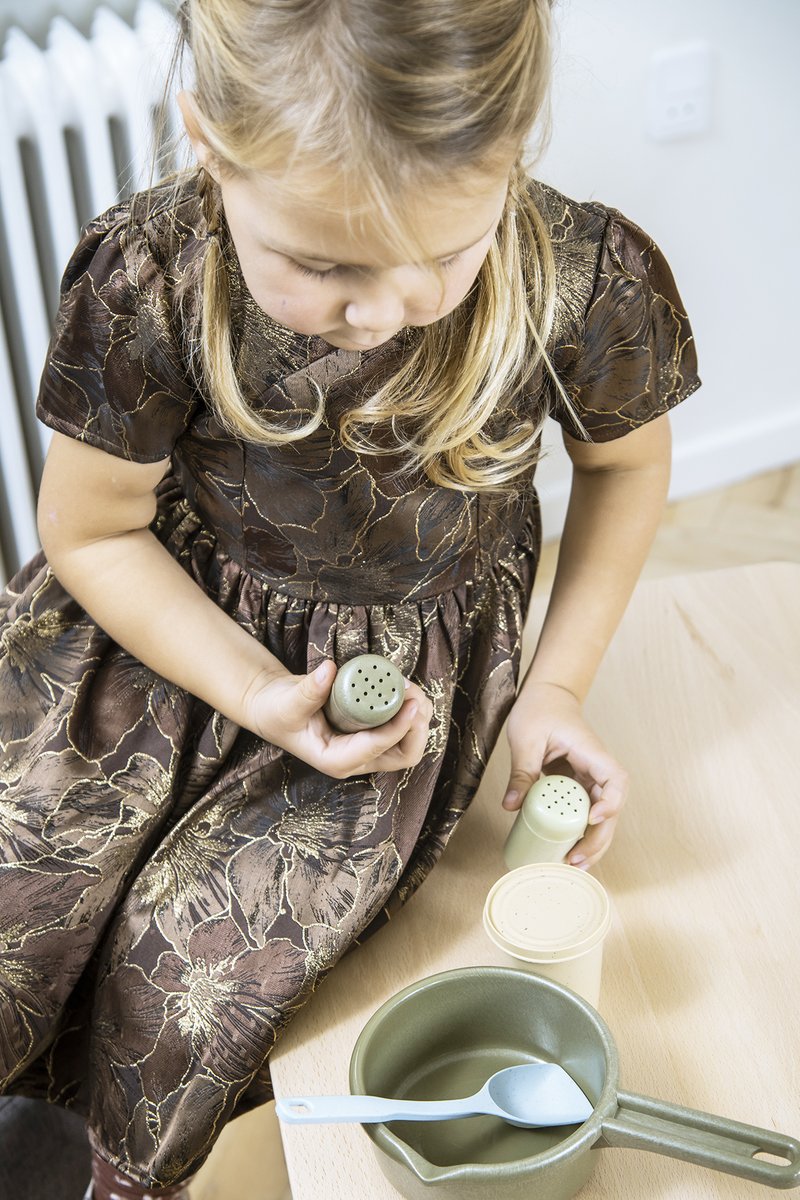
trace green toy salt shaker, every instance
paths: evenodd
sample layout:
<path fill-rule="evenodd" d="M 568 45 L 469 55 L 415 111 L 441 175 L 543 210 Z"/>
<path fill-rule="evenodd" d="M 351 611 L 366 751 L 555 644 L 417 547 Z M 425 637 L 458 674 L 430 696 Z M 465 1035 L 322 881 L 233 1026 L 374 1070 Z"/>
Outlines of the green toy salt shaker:
<path fill-rule="evenodd" d="M 350 733 L 379 726 L 391 719 L 399 710 L 405 698 L 405 682 L 402 673 L 388 660 L 376 654 L 363 654 L 349 660 L 340 667 L 324 710 L 328 722 L 340 732 Z"/>
<path fill-rule="evenodd" d="M 559 863 L 585 832 L 590 812 L 590 796 L 575 779 L 560 775 L 542 775 L 529 790 L 505 843 L 504 858 L 509 870 L 536 863 Z"/>

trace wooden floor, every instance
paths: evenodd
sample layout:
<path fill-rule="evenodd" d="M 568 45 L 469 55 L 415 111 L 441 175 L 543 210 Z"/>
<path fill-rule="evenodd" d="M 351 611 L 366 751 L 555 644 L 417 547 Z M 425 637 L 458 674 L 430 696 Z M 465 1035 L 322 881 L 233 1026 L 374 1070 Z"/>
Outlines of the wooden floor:
<path fill-rule="evenodd" d="M 767 561 L 800 561 L 800 464 L 760 475 L 730 487 L 710 492 L 671 504 L 667 508 L 642 575 L 644 579 Z M 545 544 L 537 576 L 537 590 L 549 589 L 555 569 L 559 542 Z"/>
<path fill-rule="evenodd" d="M 758 476 L 734 486 L 672 504 L 667 509 L 643 573 L 643 579 L 773 560 L 800 562 L 800 464 L 785 469 Z M 232 1123 L 223 1133 L 212 1154 L 192 1186 L 192 1200 L 292 1200 L 281 1150 L 278 1124 L 272 1103 Z M 537 578 L 537 590 L 547 589 L 552 581 L 559 545 L 553 541 L 545 546 Z"/>
<path fill-rule="evenodd" d="M 279 1126 L 273 1102 L 236 1119 L 224 1129 L 209 1158 L 193 1181 L 190 1190 L 191 1200 L 292 1200 L 281 1145 Z"/>

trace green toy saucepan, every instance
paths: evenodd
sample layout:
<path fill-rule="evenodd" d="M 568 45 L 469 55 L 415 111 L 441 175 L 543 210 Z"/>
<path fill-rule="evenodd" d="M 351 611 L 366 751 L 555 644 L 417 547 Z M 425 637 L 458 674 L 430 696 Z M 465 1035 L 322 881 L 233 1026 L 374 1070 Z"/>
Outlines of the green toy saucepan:
<path fill-rule="evenodd" d="M 595 1108 L 583 1124 L 552 1129 L 520 1129 L 492 1116 L 471 1116 L 460 1121 L 364 1125 L 382 1170 L 395 1188 L 410 1200 L 524 1200 L 568 1200 L 585 1184 L 605 1146 L 645 1149 L 777 1188 L 791 1188 L 800 1185 L 800 1142 L 793 1137 L 618 1090 L 618 1055 L 610 1030 L 594 1008 L 575 993 L 549 979 L 516 969 L 486 966 L 454 970 L 420 980 L 391 998 L 375 1013 L 359 1035 L 350 1063 L 350 1088 L 353 1093 L 425 1100 L 468 1094 L 494 1071 L 519 1062 L 557 1062 L 576 1080 Z M 754 1157 L 762 1152 L 783 1159 L 780 1163 Z"/>

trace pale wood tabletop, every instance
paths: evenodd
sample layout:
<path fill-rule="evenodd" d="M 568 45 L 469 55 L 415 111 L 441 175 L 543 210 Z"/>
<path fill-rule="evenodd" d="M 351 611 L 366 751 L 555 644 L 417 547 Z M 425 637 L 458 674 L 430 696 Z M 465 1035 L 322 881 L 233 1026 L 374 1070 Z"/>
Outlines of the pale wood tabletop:
<path fill-rule="evenodd" d="M 632 775 L 631 796 L 613 846 L 595 872 L 611 895 L 615 919 L 606 945 L 600 1010 L 612 1030 L 621 1057 L 620 1087 L 797 1136 L 800 1132 L 800 877 L 798 825 L 800 818 L 800 565 L 777 562 L 640 583 L 587 702 L 589 720 Z M 503 735 L 476 798 L 431 876 L 390 925 L 342 960 L 285 1032 L 271 1061 L 277 1096 L 347 1093 L 350 1052 L 363 1025 L 386 999 L 416 979 L 454 967 L 505 962 L 482 931 L 481 916 L 485 894 L 505 870 L 501 850 L 513 817 L 499 807 L 507 778 L 508 754 Z M 293 1200 L 396 1200 L 398 1194 L 383 1177 L 360 1125 L 282 1126 Z M 649 1200 L 765 1197 L 765 1187 L 642 1151 L 607 1148 L 579 1197 Z M 537 603 L 526 634 L 525 662 L 532 652 L 543 612 Z"/>

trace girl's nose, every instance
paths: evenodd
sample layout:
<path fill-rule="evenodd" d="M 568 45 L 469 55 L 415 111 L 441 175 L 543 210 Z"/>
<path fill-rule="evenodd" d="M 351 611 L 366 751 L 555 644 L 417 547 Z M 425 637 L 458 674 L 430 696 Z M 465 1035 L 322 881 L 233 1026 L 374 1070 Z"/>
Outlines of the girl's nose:
<path fill-rule="evenodd" d="M 384 333 L 390 330 L 395 331 L 404 325 L 405 301 L 401 288 L 394 282 L 385 277 L 381 279 L 365 280 L 345 305 L 345 319 L 351 327 L 371 333 Z"/>

